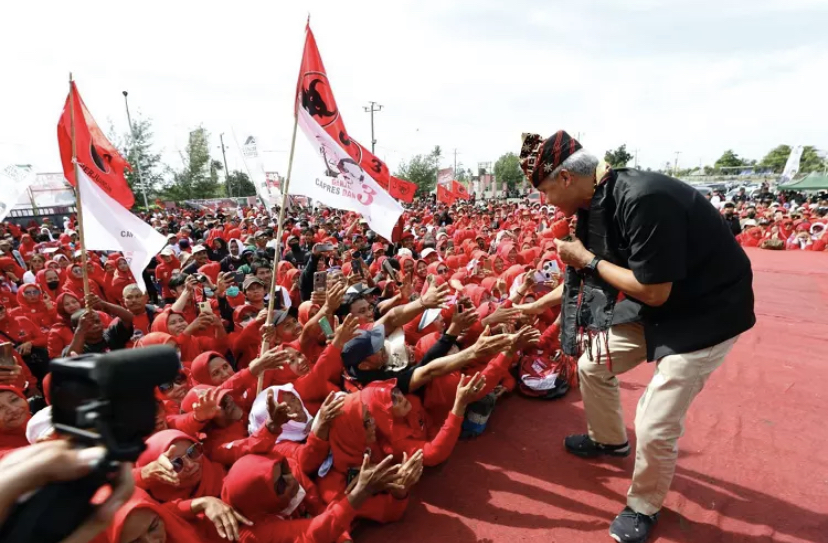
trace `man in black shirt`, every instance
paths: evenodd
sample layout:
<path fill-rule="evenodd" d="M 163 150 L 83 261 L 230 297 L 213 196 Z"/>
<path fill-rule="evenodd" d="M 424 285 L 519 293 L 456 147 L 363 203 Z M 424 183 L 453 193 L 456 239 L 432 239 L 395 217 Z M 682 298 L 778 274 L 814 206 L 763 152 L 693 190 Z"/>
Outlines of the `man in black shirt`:
<path fill-rule="evenodd" d="M 739 217 L 735 215 L 735 205 L 731 202 L 724 204 L 723 214 L 723 218 L 729 230 L 730 230 L 734 237 L 742 233 L 742 229 Z"/>
<path fill-rule="evenodd" d="M 591 341 L 577 362 L 589 434 L 566 437 L 565 448 L 580 457 L 628 456 L 630 449 L 620 404 L 618 376 L 646 360 L 656 362 L 655 374 L 639 403 L 635 423 L 637 444 L 635 468 L 625 510 L 611 524 L 610 535 L 618 542 L 642 542 L 647 539 L 671 483 L 678 455 L 677 440 L 683 434 L 686 411 L 710 375 L 722 362 L 740 335 L 755 324 L 751 264 L 717 210 L 692 187 L 665 175 L 624 168 L 614 170 L 583 150 L 578 142 L 562 131 L 545 140 L 536 135 L 525 134 L 520 163 L 530 182 L 567 216 L 578 215 L 575 241 L 558 241 L 559 256 L 568 266 L 564 285 L 536 302 L 519 307 L 531 315 L 553 305 L 562 304 L 562 348 L 568 355 L 580 354 L 580 333 Z"/>

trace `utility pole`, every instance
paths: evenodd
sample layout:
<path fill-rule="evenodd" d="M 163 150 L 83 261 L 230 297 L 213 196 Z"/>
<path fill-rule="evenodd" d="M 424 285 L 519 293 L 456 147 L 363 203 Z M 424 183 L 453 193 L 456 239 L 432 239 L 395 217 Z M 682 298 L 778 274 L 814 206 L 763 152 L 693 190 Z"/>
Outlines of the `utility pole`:
<path fill-rule="evenodd" d="M 223 142 L 223 133 L 221 133 L 220 136 L 221 147 L 223 158 L 224 165 L 225 169 L 225 180 L 228 197 L 232 197 L 231 185 L 229 176 L 230 174 L 227 163 L 225 150 L 225 146 Z"/>
<path fill-rule="evenodd" d="M 377 141 L 374 135 L 374 112 L 380 111 L 383 107 L 383 106 L 373 101 L 369 101 L 370 107 L 366 106 L 363 107 L 364 111 L 370 112 L 371 120 L 371 134 L 372 154 L 376 153 L 375 152 L 375 145 Z"/>
<path fill-rule="evenodd" d="M 637 169 L 638 169 L 638 164 L 639 166 L 638 159 L 639 150 L 637 147 L 634 152 L 634 168 Z"/>
<path fill-rule="evenodd" d="M 147 196 L 140 165 L 140 157 L 136 155 L 136 159 L 135 164 L 139 183 L 141 187 L 145 208 L 149 209 Z M 134 129 L 131 119 L 128 103 L 128 91 L 122 91 L 125 101 L 125 105 L 132 142 L 133 148 L 137 148 L 137 146 Z"/>
<path fill-rule="evenodd" d="M 679 156 L 681 153 L 681 151 L 676 151 L 675 154 L 675 158 L 674 169 L 673 173 L 674 177 L 677 176 L 678 171 L 677 168 L 677 167 Z"/>
<path fill-rule="evenodd" d="M 454 172 L 455 178 L 457 175 L 457 156 L 458 152 L 456 148 L 455 148 L 453 153 L 454 155 Z"/>

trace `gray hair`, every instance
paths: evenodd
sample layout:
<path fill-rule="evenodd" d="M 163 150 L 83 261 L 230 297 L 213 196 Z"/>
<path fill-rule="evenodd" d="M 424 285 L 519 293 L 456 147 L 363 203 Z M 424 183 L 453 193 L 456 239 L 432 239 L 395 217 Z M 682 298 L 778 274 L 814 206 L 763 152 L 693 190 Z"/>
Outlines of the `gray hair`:
<path fill-rule="evenodd" d="M 594 174 L 599 163 L 599 159 L 582 149 L 577 151 L 564 160 L 562 164 L 555 168 L 548 177 L 554 180 L 563 169 L 580 176 L 589 176 Z"/>
<path fill-rule="evenodd" d="M 136 283 L 132 283 L 125 286 L 122 291 L 122 295 L 125 297 L 129 292 L 137 291 L 141 294 L 143 294 L 143 292 L 140 288 Z"/>

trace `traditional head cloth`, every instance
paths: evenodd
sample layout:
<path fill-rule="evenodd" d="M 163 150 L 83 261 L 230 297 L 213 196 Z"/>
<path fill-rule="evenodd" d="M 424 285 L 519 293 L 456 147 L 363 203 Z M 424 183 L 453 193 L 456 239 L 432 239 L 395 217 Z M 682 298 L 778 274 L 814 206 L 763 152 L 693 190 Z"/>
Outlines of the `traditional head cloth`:
<path fill-rule="evenodd" d="M 570 156 L 582 148 L 581 144 L 567 133 L 562 130 L 557 132 L 544 141 L 540 135 L 527 133 L 522 134 L 522 145 L 520 153 L 520 165 L 526 176 L 535 188 L 539 186 L 543 179 L 559 166 Z"/>

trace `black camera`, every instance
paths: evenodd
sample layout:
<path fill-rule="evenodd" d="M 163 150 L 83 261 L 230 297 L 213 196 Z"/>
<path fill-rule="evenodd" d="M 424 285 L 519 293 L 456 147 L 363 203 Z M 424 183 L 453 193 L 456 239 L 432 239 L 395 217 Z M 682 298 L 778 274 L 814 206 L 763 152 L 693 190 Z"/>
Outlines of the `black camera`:
<path fill-rule="evenodd" d="M 156 406 L 154 391 L 156 386 L 173 380 L 179 371 L 179 362 L 175 350 L 168 346 L 151 346 L 146 348 L 123 350 L 101 355 L 91 354 L 54 360 L 50 362 L 51 380 L 52 419 L 56 432 L 69 438 L 77 447 L 104 446 L 107 451 L 105 458 L 88 476 L 72 481 L 48 484 L 18 504 L 0 528 L 0 543 L 12 543 L 31 541 L 49 543 L 62 541 L 95 512 L 90 499 L 118 471 L 120 462 L 134 462 L 145 448 L 144 439 L 154 431 Z"/>
<path fill-rule="evenodd" d="M 200 273 L 198 273 L 194 275 L 198 282 L 202 283 L 206 283 L 208 279 L 207 275 Z"/>

